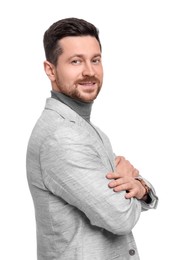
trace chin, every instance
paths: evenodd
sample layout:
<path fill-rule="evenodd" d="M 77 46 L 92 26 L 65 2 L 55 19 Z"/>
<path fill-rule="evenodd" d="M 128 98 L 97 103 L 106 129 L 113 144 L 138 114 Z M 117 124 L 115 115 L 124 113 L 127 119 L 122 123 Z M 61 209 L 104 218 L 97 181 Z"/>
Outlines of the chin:
<path fill-rule="evenodd" d="M 94 91 L 89 91 L 85 92 L 87 91 L 79 93 L 79 97 L 82 101 L 86 102 L 90 102 L 94 101 L 97 97 L 100 91 L 100 89 L 98 89 Z"/>
<path fill-rule="evenodd" d="M 81 102 L 82 101 L 87 102 L 91 102 L 95 100 L 96 99 L 98 94 L 83 94 L 85 95 L 80 95 Z"/>
<path fill-rule="evenodd" d="M 99 86 L 98 88 L 92 89 L 93 88 L 79 89 L 79 88 L 74 91 L 69 94 L 71 94 L 70 96 L 75 99 L 79 100 L 83 102 L 90 102 L 94 101 L 97 97 L 99 93 L 101 88 Z"/>

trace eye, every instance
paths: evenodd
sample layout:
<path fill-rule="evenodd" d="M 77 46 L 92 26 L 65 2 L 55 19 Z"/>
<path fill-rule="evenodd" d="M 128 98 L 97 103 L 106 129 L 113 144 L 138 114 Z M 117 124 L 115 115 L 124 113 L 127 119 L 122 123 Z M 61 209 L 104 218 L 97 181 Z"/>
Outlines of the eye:
<path fill-rule="evenodd" d="M 92 61 L 92 63 L 97 64 L 101 63 L 101 58 L 97 57 L 99 58 L 94 58 Z"/>
<path fill-rule="evenodd" d="M 81 64 L 81 60 L 77 59 L 75 59 L 71 61 L 72 64 L 77 65 Z"/>

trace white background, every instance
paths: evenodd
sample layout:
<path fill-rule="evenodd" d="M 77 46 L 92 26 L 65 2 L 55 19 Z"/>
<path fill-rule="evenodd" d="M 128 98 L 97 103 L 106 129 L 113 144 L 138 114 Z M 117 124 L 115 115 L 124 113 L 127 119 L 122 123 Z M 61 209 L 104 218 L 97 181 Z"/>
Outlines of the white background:
<path fill-rule="evenodd" d="M 27 142 L 32 129 L 44 106 L 46 98 L 50 96 L 50 83 L 43 70 L 44 54 L 42 40 L 44 31 L 54 22 L 62 18 L 74 16 L 85 19 L 95 24 L 100 29 L 100 36 L 103 48 L 104 82 L 102 91 L 94 105 L 92 113 L 92 121 L 100 127 L 108 135 L 111 140 L 115 153 L 123 155 L 131 161 L 140 171 L 143 176 L 153 183 L 160 199 L 158 209 L 142 213 L 140 220 L 134 229 L 134 233 L 140 254 L 141 260 L 178 259 L 178 251 L 179 213 L 178 207 L 179 143 L 179 128 L 178 124 L 179 102 L 177 87 L 179 87 L 179 6 L 178 1 L 141 0 L 109 1 L 61 0 L 41 1 L 36 0 L 26 1 L 22 0 L 10 1 L 1 1 L 0 8 L 0 84 L 1 90 L 0 102 L 1 124 L 0 128 L 1 176 L 0 194 L 1 198 L 1 212 L 0 216 L 1 232 L 1 246 L 0 259 L 36 260 L 35 222 L 33 205 L 26 178 L 25 162 Z"/>

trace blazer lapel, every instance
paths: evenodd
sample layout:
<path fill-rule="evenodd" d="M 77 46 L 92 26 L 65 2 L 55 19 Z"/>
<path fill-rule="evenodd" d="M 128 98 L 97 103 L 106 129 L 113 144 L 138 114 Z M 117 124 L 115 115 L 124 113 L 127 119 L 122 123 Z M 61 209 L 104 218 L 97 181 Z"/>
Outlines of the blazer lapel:
<path fill-rule="evenodd" d="M 114 165 L 112 153 L 113 153 L 111 149 L 111 151 L 108 151 L 108 147 L 107 149 L 105 142 L 106 143 L 102 136 L 96 128 L 96 127 L 88 122 L 84 119 L 78 114 L 73 110 L 66 105 L 61 102 L 57 100 L 52 98 L 48 98 L 46 101 L 45 109 L 50 110 L 52 110 L 56 112 L 62 117 L 72 122 L 74 122 L 85 129 L 86 132 L 87 130 L 90 134 L 92 138 L 95 138 L 96 148 L 101 155 L 102 158 L 101 159 L 105 160 L 105 164 L 107 163 L 106 160 L 108 161 L 108 166 L 110 166 L 111 170 L 114 171 Z"/>

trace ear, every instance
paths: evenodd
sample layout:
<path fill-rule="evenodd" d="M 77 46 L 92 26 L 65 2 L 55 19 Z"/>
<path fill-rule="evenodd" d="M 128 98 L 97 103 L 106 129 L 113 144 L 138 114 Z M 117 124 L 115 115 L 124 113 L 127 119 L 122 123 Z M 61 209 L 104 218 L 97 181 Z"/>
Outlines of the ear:
<path fill-rule="evenodd" d="M 55 66 L 51 63 L 47 61 L 44 61 L 44 69 L 46 74 L 50 80 L 51 81 L 55 81 L 56 77 L 55 79 Z"/>

